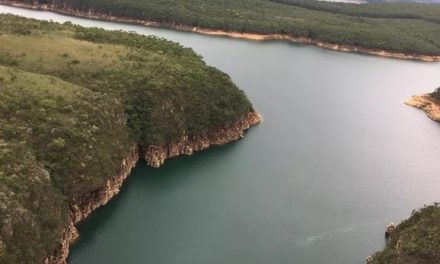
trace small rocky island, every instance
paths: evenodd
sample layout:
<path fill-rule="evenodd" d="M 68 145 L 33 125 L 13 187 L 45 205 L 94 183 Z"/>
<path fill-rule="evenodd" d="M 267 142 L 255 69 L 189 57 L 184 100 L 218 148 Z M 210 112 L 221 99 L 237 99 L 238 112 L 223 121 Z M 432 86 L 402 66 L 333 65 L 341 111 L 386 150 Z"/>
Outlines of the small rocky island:
<path fill-rule="evenodd" d="M 261 118 L 245 95 L 232 81 L 229 76 L 206 64 L 190 49 L 166 40 L 117 31 L 112 32 L 103 30 L 22 18 L 10 15 L 0 15 L 0 123 L 0 264 L 44 263 L 49 264 L 66 263 L 70 244 L 79 236 L 75 226 L 97 208 L 105 204 L 115 195 L 139 159 L 144 158 L 152 167 L 159 167 L 168 158 L 184 154 L 189 155 L 214 145 L 221 145 L 242 138 L 246 130 L 260 122 Z"/>

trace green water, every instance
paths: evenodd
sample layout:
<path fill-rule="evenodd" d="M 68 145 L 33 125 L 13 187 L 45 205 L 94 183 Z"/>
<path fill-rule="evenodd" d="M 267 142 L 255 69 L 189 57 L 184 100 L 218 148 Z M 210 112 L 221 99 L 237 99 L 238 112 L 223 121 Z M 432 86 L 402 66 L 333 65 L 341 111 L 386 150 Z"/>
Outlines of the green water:
<path fill-rule="evenodd" d="M 136 31 L 142 34 L 152 34 L 177 41 L 203 55 L 206 61 L 228 73 L 248 95 L 265 119 L 264 123 L 253 129 L 239 142 L 186 157 L 170 160 L 160 169 L 147 168 L 142 161 L 123 186 L 121 193 L 106 206 L 98 210 L 79 227 L 81 238 L 73 248 L 69 260 L 70 264 L 144 264 L 269 264 L 344 264 L 363 263 L 366 257 L 384 246 L 384 228 L 390 221 L 397 222 L 409 216 L 411 210 L 440 199 L 440 125 L 428 119 L 423 112 L 406 106 L 402 102 L 411 95 L 432 90 L 440 84 L 440 64 L 403 61 L 328 51 L 312 47 L 279 42 L 263 43 L 222 38 L 121 24 L 79 19 L 43 12 L 18 9 L 0 6 L 0 10 L 37 18 L 63 22 L 69 20 L 82 25 Z"/>

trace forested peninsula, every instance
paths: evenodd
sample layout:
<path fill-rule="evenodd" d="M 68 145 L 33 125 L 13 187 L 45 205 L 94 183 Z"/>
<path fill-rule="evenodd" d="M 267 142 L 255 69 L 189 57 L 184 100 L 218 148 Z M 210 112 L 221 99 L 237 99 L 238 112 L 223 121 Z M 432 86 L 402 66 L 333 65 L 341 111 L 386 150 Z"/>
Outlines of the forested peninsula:
<path fill-rule="evenodd" d="M 219 145 L 241 138 L 245 130 L 261 121 L 245 94 L 231 81 L 229 76 L 206 64 L 192 50 L 166 40 L 117 31 L 112 32 L 94 28 L 84 28 L 67 23 L 61 24 L 22 18 L 10 15 L 0 15 L 0 123 L 0 264 L 45 263 L 65 263 L 70 244 L 78 235 L 75 225 L 114 196 L 140 157 L 145 159 L 150 166 L 159 167 L 167 158 L 204 149 L 212 145 Z"/>
<path fill-rule="evenodd" d="M 428 61 L 440 61 L 440 5 L 411 3 L 395 4 L 380 3 L 374 4 L 365 4 L 331 3 L 312 0 L 243 0 L 239 1 L 229 0 L 192 0 L 170 1 L 152 0 L 148 1 L 136 0 L 97 0 L 93 1 L 73 0 L 68 1 L 64 0 L 0 0 L 2 4 L 47 10 L 72 15 L 90 18 L 136 23 L 150 26 L 163 27 L 209 34 L 261 40 L 285 40 L 314 45 L 329 49 L 370 54 L 379 56 Z"/>

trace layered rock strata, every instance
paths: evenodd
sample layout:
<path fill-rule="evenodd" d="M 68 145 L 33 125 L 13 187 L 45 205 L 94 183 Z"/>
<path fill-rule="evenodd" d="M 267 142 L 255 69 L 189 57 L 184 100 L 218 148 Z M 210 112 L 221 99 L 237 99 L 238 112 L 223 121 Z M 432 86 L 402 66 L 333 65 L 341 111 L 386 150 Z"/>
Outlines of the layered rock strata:
<path fill-rule="evenodd" d="M 242 138 L 246 130 L 262 121 L 262 117 L 255 111 L 251 111 L 246 116 L 227 126 L 194 136 L 185 136 L 177 141 L 162 145 L 151 145 L 147 147 L 144 147 L 142 152 L 147 164 L 153 167 L 158 168 L 164 163 L 166 159 L 182 155 L 191 155 L 195 152 L 209 148 L 211 146 L 216 146 L 223 145 L 229 142 L 238 140 Z"/>
<path fill-rule="evenodd" d="M 139 148 L 135 145 L 126 159 L 123 160 L 120 168 L 114 176 L 108 179 L 102 187 L 75 200 L 70 207 L 70 214 L 63 233 L 60 239 L 58 249 L 44 260 L 44 264 L 66 264 L 70 246 L 79 236 L 78 231 L 75 225 L 83 220 L 96 209 L 108 203 L 114 196 L 118 194 L 123 183 L 135 166 L 139 158 Z"/>
<path fill-rule="evenodd" d="M 116 175 L 108 179 L 102 187 L 75 200 L 70 207 L 70 214 L 63 233 L 60 239 L 58 249 L 44 260 L 44 264 L 66 264 L 70 246 L 79 236 L 76 225 L 88 217 L 93 211 L 109 202 L 114 196 L 118 194 L 123 183 L 135 166 L 140 157 L 140 152 L 151 167 L 158 167 L 162 165 L 166 159 L 181 155 L 190 155 L 197 151 L 200 151 L 209 147 L 221 145 L 240 139 L 244 136 L 245 131 L 261 122 L 262 118 L 257 112 L 251 111 L 246 116 L 231 124 L 200 135 L 189 137 L 182 137 L 179 141 L 161 146 L 153 145 L 147 147 L 143 147 L 134 146 L 131 151 L 128 157 L 123 160 L 120 168 Z"/>

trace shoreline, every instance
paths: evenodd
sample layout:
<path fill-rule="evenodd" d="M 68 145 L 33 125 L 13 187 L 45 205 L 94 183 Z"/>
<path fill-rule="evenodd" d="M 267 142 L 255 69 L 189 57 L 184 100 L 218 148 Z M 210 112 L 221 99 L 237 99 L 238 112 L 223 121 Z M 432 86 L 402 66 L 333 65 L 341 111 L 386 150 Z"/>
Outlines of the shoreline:
<path fill-rule="evenodd" d="M 83 18 L 107 21 L 141 25 L 150 27 L 163 28 L 196 33 L 205 35 L 218 36 L 258 41 L 272 41 L 276 40 L 287 41 L 300 44 L 313 45 L 325 49 L 344 52 L 349 52 L 370 55 L 387 58 L 428 62 L 440 62 L 440 55 L 409 54 L 405 53 L 374 49 L 369 48 L 323 42 L 319 40 L 301 36 L 296 36 L 285 34 L 271 34 L 249 33 L 245 33 L 197 27 L 193 27 L 174 23 L 169 23 L 153 21 L 141 19 L 134 19 L 126 17 L 122 17 L 107 15 L 101 13 L 89 12 L 71 9 L 63 9 L 52 5 L 42 4 L 29 4 L 8 0 L 0 0 L 0 4 L 14 7 L 53 12 L 59 14 Z"/>
<path fill-rule="evenodd" d="M 45 264 L 67 264 L 67 260 L 70 252 L 70 247 L 79 237 L 79 233 L 76 227 L 77 224 L 85 220 L 95 210 L 105 205 L 114 197 L 119 193 L 120 189 L 132 170 L 136 165 L 140 158 L 144 158 L 149 166 L 159 168 L 167 159 L 181 155 L 191 155 L 196 152 L 209 148 L 211 146 L 220 146 L 240 139 L 244 137 L 244 133 L 250 128 L 262 122 L 262 117 L 256 111 L 250 111 L 246 116 L 231 124 L 221 128 L 216 129 L 204 134 L 191 137 L 184 137 L 179 141 L 161 146 L 152 145 L 145 147 L 136 145 L 132 147 L 129 155 L 122 161 L 120 169 L 110 178 L 104 183 L 102 187 L 75 200 L 70 206 L 70 210 L 69 217 L 66 223 L 65 228 L 60 237 L 58 249 L 53 252 L 46 257 L 43 262 Z"/>
<path fill-rule="evenodd" d="M 433 99 L 430 94 L 423 94 L 421 95 L 415 95 L 408 99 L 404 102 L 406 105 L 414 107 L 422 110 L 427 113 L 428 117 L 433 120 L 436 121 L 440 122 L 440 104 Z"/>
<path fill-rule="evenodd" d="M 116 173 L 116 175 L 108 179 L 102 187 L 92 192 L 88 193 L 77 199 L 70 205 L 70 211 L 68 219 L 66 223 L 65 228 L 60 237 L 58 249 L 53 252 L 46 257 L 43 262 L 45 264 L 66 264 L 70 251 L 70 247 L 79 237 L 79 233 L 76 227 L 77 224 L 84 220 L 96 209 L 107 204 L 112 198 L 118 194 L 126 178 L 128 177 L 132 170 L 136 165 L 139 159 L 139 150 L 138 146 L 133 146 L 129 155 L 121 163 L 121 167 Z"/>
<path fill-rule="evenodd" d="M 212 130 L 205 133 L 189 137 L 185 136 L 174 142 L 162 145 L 151 145 L 141 148 L 141 155 L 150 167 L 159 168 L 168 159 L 183 155 L 192 155 L 196 152 L 201 151 L 213 146 L 221 146 L 238 140 L 244 137 L 244 133 L 252 127 L 255 126 L 263 121 L 262 116 L 255 111 L 251 111 L 244 117 L 229 125 Z"/>

